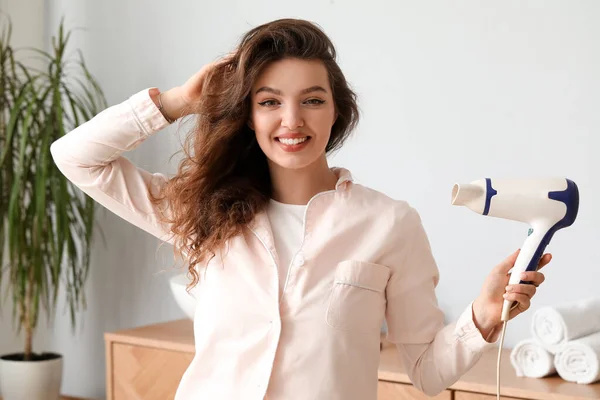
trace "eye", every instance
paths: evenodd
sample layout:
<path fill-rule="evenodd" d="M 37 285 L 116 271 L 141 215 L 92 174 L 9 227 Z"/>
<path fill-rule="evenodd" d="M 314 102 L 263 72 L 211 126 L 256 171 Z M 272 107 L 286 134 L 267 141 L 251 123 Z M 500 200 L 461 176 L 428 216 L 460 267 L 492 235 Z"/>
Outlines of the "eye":
<path fill-rule="evenodd" d="M 271 107 L 276 105 L 279 103 L 275 100 L 266 100 L 262 102 L 257 103 L 261 106 L 264 107 Z"/>
<path fill-rule="evenodd" d="M 318 99 L 310 99 L 305 102 L 309 104 L 310 105 L 321 105 L 325 103 L 325 101 Z"/>

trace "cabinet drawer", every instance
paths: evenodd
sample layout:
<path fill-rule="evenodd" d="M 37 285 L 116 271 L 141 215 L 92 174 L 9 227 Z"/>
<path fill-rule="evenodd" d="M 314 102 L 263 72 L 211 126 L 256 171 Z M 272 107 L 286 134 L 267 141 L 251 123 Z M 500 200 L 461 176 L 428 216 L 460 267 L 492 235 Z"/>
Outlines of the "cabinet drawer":
<path fill-rule="evenodd" d="M 447 390 L 434 397 L 427 396 L 413 386 L 412 385 L 381 381 L 380 381 L 378 383 L 378 400 L 451 400 L 451 391 Z"/>
<path fill-rule="evenodd" d="M 112 342 L 112 380 L 113 400 L 162 400 L 174 398 L 179 383 L 183 375 L 193 358 L 193 354 L 175 351 L 117 343 Z"/>
<path fill-rule="evenodd" d="M 455 391 L 454 394 L 454 400 L 495 400 L 498 398 L 494 395 L 480 394 L 467 392 Z M 503 400 L 521 400 L 517 398 L 501 396 L 500 399 Z"/>

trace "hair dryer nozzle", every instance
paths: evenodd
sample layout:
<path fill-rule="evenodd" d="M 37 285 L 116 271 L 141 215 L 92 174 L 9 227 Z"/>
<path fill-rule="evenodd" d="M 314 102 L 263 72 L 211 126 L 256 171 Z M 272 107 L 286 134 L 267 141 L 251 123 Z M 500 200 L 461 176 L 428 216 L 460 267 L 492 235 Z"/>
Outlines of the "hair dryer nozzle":
<path fill-rule="evenodd" d="M 464 205 L 476 199 L 484 193 L 483 189 L 478 186 L 474 184 L 455 184 L 452 191 L 452 205 Z"/>
<path fill-rule="evenodd" d="M 464 206 L 480 214 L 484 212 L 486 203 L 487 193 L 485 180 L 480 180 L 462 184 L 458 184 L 453 185 L 451 204 L 455 206 Z"/>

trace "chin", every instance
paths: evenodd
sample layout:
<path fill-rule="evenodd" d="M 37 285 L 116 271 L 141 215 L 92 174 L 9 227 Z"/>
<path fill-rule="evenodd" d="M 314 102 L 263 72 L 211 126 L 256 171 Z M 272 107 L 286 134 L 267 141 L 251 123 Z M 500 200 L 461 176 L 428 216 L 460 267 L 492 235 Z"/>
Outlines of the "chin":
<path fill-rule="evenodd" d="M 299 170 L 307 167 L 316 162 L 317 158 L 311 158 L 295 156 L 286 155 L 282 157 L 281 156 L 277 157 L 271 158 L 271 162 L 277 166 L 281 168 L 293 170 Z"/>
<path fill-rule="evenodd" d="M 296 162 L 292 161 L 288 161 L 286 162 L 277 162 L 275 163 L 278 167 L 291 170 L 300 170 L 304 168 L 309 166 L 311 163 Z"/>

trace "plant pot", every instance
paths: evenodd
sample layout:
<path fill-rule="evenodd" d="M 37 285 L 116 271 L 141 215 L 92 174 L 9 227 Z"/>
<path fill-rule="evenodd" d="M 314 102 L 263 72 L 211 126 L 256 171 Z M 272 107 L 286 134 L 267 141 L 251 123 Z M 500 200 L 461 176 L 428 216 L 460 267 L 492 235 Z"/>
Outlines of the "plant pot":
<path fill-rule="evenodd" d="M 58 400 L 60 396 L 63 368 L 63 359 L 62 355 L 55 353 L 50 353 L 34 354 L 31 361 L 23 361 L 23 353 L 13 353 L 0 357 L 0 393 L 3 400 Z"/>

